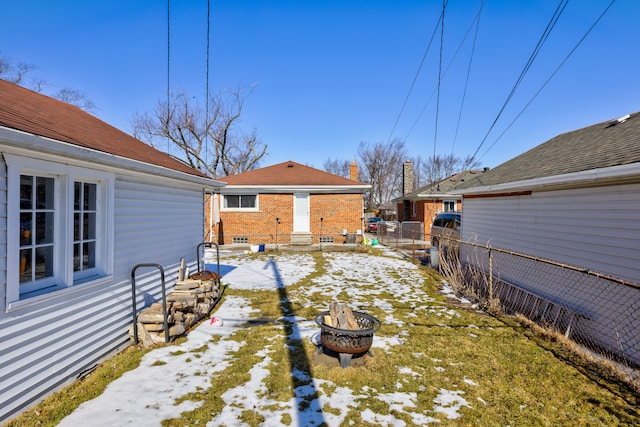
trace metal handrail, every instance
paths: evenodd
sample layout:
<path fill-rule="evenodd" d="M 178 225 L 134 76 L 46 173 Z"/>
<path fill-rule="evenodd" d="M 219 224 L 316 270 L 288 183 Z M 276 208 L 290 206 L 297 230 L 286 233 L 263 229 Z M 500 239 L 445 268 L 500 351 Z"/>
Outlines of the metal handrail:
<path fill-rule="evenodd" d="M 213 244 L 216 248 L 217 260 L 217 273 L 219 277 L 220 275 L 220 259 L 219 246 L 217 243 L 213 242 L 202 242 L 197 245 L 196 252 L 197 267 L 197 271 L 200 272 L 200 251 L 201 247 L 206 245 L 207 247 L 211 247 Z M 203 261 L 203 265 L 204 267 L 204 263 Z"/>
<path fill-rule="evenodd" d="M 135 265 L 131 271 L 132 297 L 133 327 L 134 341 L 134 345 L 138 344 L 137 314 L 136 301 L 135 273 L 138 268 L 149 267 L 154 267 L 159 269 L 161 275 L 162 297 L 163 320 L 165 340 L 165 343 L 168 343 L 170 338 L 168 324 L 166 301 L 166 293 L 164 269 L 161 265 L 153 263 L 142 263 Z"/>

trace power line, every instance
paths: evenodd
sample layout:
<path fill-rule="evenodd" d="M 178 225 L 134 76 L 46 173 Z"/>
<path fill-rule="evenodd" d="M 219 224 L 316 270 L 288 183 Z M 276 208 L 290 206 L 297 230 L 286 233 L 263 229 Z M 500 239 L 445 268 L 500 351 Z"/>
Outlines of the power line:
<path fill-rule="evenodd" d="M 529 59 L 524 67 L 497 115 L 481 142 L 470 159 L 474 159 L 480 149 L 495 126 L 526 74 L 530 68 L 541 49 L 565 8 L 569 0 L 560 0 L 560 1 L 545 30 L 541 36 Z"/>
<path fill-rule="evenodd" d="M 445 10 L 447 1 L 443 0 L 442 16 L 441 21 L 441 36 L 440 40 L 439 63 L 438 70 L 437 93 L 436 106 L 435 119 L 434 134 L 433 155 L 434 160 L 435 158 L 437 141 L 438 119 L 439 114 L 440 94 L 441 90 L 442 70 L 442 55 L 444 40 Z"/>
<path fill-rule="evenodd" d="M 557 73 L 570 57 L 577 49 L 599 22 L 614 3 L 617 0 L 612 0 L 609 4 L 572 49 L 565 57 L 552 73 L 538 90 L 522 109 L 499 136 L 483 154 L 478 160 L 481 160 L 505 134 L 530 105 Z"/>
<path fill-rule="evenodd" d="M 209 123 L 209 66 L 210 58 L 209 60 L 210 50 L 210 0 L 207 0 L 207 20 L 206 43 L 206 85 L 205 92 L 206 90 L 205 99 L 205 128 L 204 126 L 205 133 L 204 137 L 205 155 L 205 170 L 208 169 L 208 157 L 209 149 L 208 145 Z"/>
<path fill-rule="evenodd" d="M 452 156 L 453 155 L 458 134 L 463 109 L 465 101 L 471 69 L 472 64 L 479 30 L 480 19 L 480 15 L 485 4 L 487 0 L 482 0 L 480 6 L 477 17 L 473 42 L 467 70 L 461 103 L 456 125 L 451 151 Z"/>
<path fill-rule="evenodd" d="M 479 18 L 481 12 L 478 12 L 475 17 L 472 21 L 467 30 L 463 38 L 459 44 L 455 52 L 447 66 L 443 74 L 443 78 L 446 76 L 449 70 L 456 58 L 475 24 Z M 413 131 L 415 127 L 419 122 L 427 107 L 435 95 L 438 87 L 434 87 L 433 91 L 421 110 L 416 119 L 405 136 L 404 140 L 407 140 L 409 136 Z"/>
<path fill-rule="evenodd" d="M 391 136 L 392 137 L 409 98 L 412 92 L 425 60 L 434 38 L 441 21 L 443 15 L 440 15 L 427 46 L 422 57 L 420 64 L 408 91 L 407 95 L 406 95 L 400 110 L 387 140 L 387 144 L 391 140 Z M 445 3 L 449 1 L 448 0 L 445 1 Z"/>
<path fill-rule="evenodd" d="M 167 0 L 167 85 L 166 89 L 167 105 L 167 130 L 170 117 L 170 0 Z M 169 155 L 170 145 L 170 139 L 167 133 L 167 152 Z"/>

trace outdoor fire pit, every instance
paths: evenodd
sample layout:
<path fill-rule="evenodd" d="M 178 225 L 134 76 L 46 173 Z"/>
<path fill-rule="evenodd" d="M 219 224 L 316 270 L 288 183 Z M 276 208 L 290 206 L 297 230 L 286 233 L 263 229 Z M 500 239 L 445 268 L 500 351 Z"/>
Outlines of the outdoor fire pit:
<path fill-rule="evenodd" d="M 340 362 L 340 366 L 344 368 L 350 366 L 351 360 L 354 355 L 362 355 L 368 352 L 371 356 L 370 350 L 373 340 L 374 333 L 380 329 L 381 325 L 380 321 L 376 318 L 370 315 L 361 312 L 353 311 L 353 316 L 358 325 L 359 329 L 344 329 L 331 326 L 324 322 L 330 312 L 326 311 L 317 315 L 315 320 L 321 329 L 320 337 L 319 354 L 323 352 L 325 348 L 338 354 Z"/>

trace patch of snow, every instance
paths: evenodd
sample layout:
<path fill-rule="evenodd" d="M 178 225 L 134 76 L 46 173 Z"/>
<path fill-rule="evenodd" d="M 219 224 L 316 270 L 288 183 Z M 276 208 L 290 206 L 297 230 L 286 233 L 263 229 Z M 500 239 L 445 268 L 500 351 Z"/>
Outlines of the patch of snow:
<path fill-rule="evenodd" d="M 453 391 L 440 388 L 438 396 L 434 400 L 435 405 L 433 411 L 442 413 L 446 415 L 448 419 L 457 419 L 461 417 L 459 410 L 463 407 L 471 407 L 465 399 L 460 396 L 465 393 L 459 390 Z"/>
<path fill-rule="evenodd" d="M 163 420 L 179 417 L 182 412 L 195 410 L 203 403 L 187 400 L 177 405 L 176 401 L 191 393 L 210 389 L 210 378 L 224 371 L 245 343 L 234 340 L 232 334 L 247 327 L 255 311 L 246 298 L 227 295 L 213 316 L 221 322 L 205 321 L 191 331 L 183 343 L 152 350 L 143 357 L 140 366 L 112 382 L 101 396 L 82 404 L 58 425 L 64 426 L 84 425 L 90 419 L 92 426 L 133 425 L 160 425 Z M 282 426 L 288 417 L 292 422 L 285 425 L 315 426 L 323 423 L 329 426 L 345 425 L 347 416 L 365 400 L 375 398 L 387 403 L 390 413 L 378 414 L 369 409 L 359 412 L 363 422 L 393 427 L 406 425 L 405 421 L 397 418 L 392 414 L 407 414 L 415 425 L 423 425 L 439 421 L 427 415 L 431 410 L 412 412 L 418 405 L 417 394 L 400 392 L 412 379 L 424 376 L 408 367 L 398 367 L 398 374 L 406 376 L 396 380 L 396 393 L 380 393 L 373 388 L 365 387 L 359 392 L 335 384 L 331 381 L 312 378 L 308 373 L 294 368 L 291 375 L 297 380 L 293 398 L 285 402 L 270 399 L 266 383 L 274 362 L 271 356 L 276 351 L 283 351 L 272 346 L 280 340 L 273 339 L 257 353 L 262 359 L 248 370 L 249 380 L 220 394 L 225 407 L 208 421 L 207 426 L 239 425 L 244 411 L 254 411 L 264 418 L 263 427 Z M 329 306 L 317 307 L 312 296 L 320 293 L 328 303 L 339 295 L 352 309 L 368 312 L 373 305 L 384 310 L 383 329 L 385 325 L 407 326 L 397 315 L 389 298 L 414 308 L 407 315 L 434 315 L 449 319 L 460 316 L 459 312 L 438 304 L 424 289 L 424 278 L 418 266 L 392 251 L 382 248 L 384 256 L 355 253 L 324 252 L 326 274 L 313 278 L 311 286 L 305 286 L 304 291 L 288 290 L 288 298 L 303 306 L 325 311 Z M 239 256 L 235 253 L 225 253 L 225 263 L 232 268 L 223 276 L 223 281 L 231 289 L 264 291 L 290 287 L 315 271 L 316 265 L 314 257 L 308 254 L 280 254 L 276 256 Z M 291 325 L 292 336 L 318 344 L 319 329 L 314 320 L 287 314 L 274 322 Z M 432 411 L 445 413 L 451 420 L 459 417 L 459 409 L 469 404 L 460 396 L 463 392 L 440 389 Z M 409 332 L 406 328 L 394 335 L 375 334 L 372 347 L 390 352 L 393 346 L 403 345 Z M 428 388 L 421 384 L 418 389 L 424 393 Z M 424 357 L 424 353 L 415 353 L 414 357 Z M 436 367 L 437 371 L 446 371 L 441 367 Z M 476 385 L 465 378 L 467 384 Z"/>

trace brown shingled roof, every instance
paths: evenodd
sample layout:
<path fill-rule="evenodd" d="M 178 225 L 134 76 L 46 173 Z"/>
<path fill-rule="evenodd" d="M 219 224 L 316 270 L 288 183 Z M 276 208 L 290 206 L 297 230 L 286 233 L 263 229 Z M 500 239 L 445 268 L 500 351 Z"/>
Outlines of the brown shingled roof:
<path fill-rule="evenodd" d="M 368 184 L 355 181 L 349 179 L 291 161 L 287 161 L 278 164 L 218 179 L 228 185 L 281 186 L 361 186 Z"/>
<path fill-rule="evenodd" d="M 129 159 L 135 160 L 181 172 L 201 177 L 208 177 L 199 171 L 131 136 L 74 106 L 4 81 L 0 79 L 0 126 L 18 130 Z"/>

